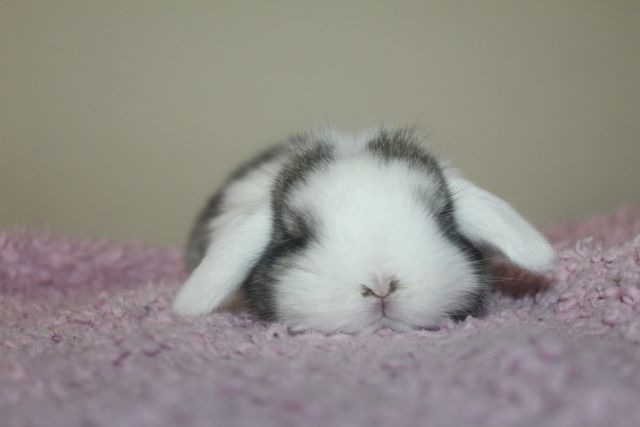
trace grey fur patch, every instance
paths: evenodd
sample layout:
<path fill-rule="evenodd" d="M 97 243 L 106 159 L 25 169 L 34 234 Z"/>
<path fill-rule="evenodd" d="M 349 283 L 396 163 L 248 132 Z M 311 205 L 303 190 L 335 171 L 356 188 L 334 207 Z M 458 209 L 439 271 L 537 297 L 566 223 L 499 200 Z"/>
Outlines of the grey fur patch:
<path fill-rule="evenodd" d="M 187 243 L 185 253 L 185 260 L 189 273 L 197 267 L 204 257 L 208 246 L 211 240 L 211 236 L 207 227 L 211 219 L 215 217 L 219 214 L 220 206 L 222 202 L 224 190 L 218 192 L 210 198 L 199 214 L 194 224 L 191 229 Z"/>
<path fill-rule="evenodd" d="M 424 200 L 429 208 L 437 212 L 444 210 L 450 197 L 449 191 L 441 168 L 436 158 L 424 148 L 421 136 L 411 128 L 403 128 L 399 129 L 382 129 L 375 138 L 368 142 L 367 149 L 383 162 L 388 163 L 394 161 L 399 161 L 411 168 L 417 169 L 429 177 L 434 183 L 434 191 L 420 195 Z"/>
<path fill-rule="evenodd" d="M 469 316 L 478 318 L 483 316 L 486 314 L 491 290 L 490 285 L 486 284 L 475 292 L 468 292 L 466 304 L 459 309 L 449 313 L 449 317 L 457 321 L 464 321 Z"/>
<path fill-rule="evenodd" d="M 253 170 L 281 155 L 286 150 L 286 146 L 282 145 L 277 145 L 266 150 L 248 162 L 242 165 L 234 171 L 230 177 L 226 180 L 219 190 L 212 195 L 198 215 L 189 235 L 185 253 L 185 260 L 189 271 L 193 271 L 199 264 L 204 257 L 212 238 L 211 234 L 207 228 L 212 219 L 219 215 L 226 191 L 230 184 L 245 177 L 249 173 Z"/>
<path fill-rule="evenodd" d="M 311 141 L 301 138 L 292 142 L 294 153 L 283 166 L 277 177 L 272 193 L 272 207 L 274 220 L 272 241 L 243 284 L 243 288 L 251 311 L 264 320 L 277 320 L 277 315 L 274 294 L 278 279 L 290 263 L 292 258 L 306 247 L 308 243 L 314 236 L 313 218 L 307 212 L 296 212 L 288 204 L 289 194 L 296 187 L 303 184 L 310 174 L 322 168 L 326 167 L 334 161 L 334 149 L 329 145 L 320 141 Z"/>
<path fill-rule="evenodd" d="M 423 148 L 421 136 L 411 128 L 401 128 L 399 129 L 383 129 L 379 131 L 375 138 L 368 142 L 367 147 L 370 151 L 385 161 L 402 160 L 410 166 L 422 169 L 427 173 L 441 175 L 440 167 L 437 160 Z"/>
<path fill-rule="evenodd" d="M 291 191 L 298 186 L 303 184 L 311 173 L 328 166 L 336 159 L 333 147 L 323 142 L 316 142 L 315 144 L 298 149 L 285 164 L 276 179 L 272 194 L 272 206 L 274 221 L 274 238 L 280 238 L 291 233 L 291 226 L 298 228 L 303 227 L 299 231 L 304 232 L 305 224 L 309 224 L 308 213 L 294 212 L 288 202 Z"/>

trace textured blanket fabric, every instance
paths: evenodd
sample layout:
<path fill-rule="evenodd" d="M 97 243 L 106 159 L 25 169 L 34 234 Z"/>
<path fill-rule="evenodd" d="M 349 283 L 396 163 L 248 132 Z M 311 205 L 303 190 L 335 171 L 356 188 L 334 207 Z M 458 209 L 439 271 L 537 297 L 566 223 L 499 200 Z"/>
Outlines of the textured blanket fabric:
<path fill-rule="evenodd" d="M 293 335 L 280 325 L 259 323 L 244 315 L 219 314 L 197 319 L 176 319 L 167 308 L 184 275 L 179 251 L 50 236 L 42 233 L 0 232 L 0 425 L 4 427 L 145 426 L 548 426 L 640 426 L 640 209 L 627 207 L 614 213 L 546 230 L 561 255 L 548 290 L 518 299 L 496 295 L 487 318 L 444 323 L 440 330 L 399 333 L 383 330 L 368 338 L 343 335 L 327 336 L 312 332 Z"/>

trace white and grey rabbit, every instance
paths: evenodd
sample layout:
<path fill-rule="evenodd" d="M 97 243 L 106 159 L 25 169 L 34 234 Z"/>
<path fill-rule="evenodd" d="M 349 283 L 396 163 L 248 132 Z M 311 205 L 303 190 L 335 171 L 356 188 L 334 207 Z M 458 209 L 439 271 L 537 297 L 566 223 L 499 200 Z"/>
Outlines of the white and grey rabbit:
<path fill-rule="evenodd" d="M 473 184 L 435 158 L 426 147 L 423 138 L 415 130 L 383 128 L 353 136 L 329 129 L 299 135 L 261 155 L 235 172 L 209 202 L 194 225 L 186 254 L 192 273 L 176 297 L 172 308 L 181 315 L 203 315 L 219 308 L 240 290 L 249 309 L 263 319 L 282 322 L 293 330 L 313 329 L 325 332 L 368 332 L 385 327 L 402 331 L 433 326 L 444 317 L 462 318 L 481 314 L 492 285 L 487 275 L 487 256 L 497 251 L 519 266 L 538 273 L 551 269 L 556 255 L 547 241 L 505 201 Z"/>

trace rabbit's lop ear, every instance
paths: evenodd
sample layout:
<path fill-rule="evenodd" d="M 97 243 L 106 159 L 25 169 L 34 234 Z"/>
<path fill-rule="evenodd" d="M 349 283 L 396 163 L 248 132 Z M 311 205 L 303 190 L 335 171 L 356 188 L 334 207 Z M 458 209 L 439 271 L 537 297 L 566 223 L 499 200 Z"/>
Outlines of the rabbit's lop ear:
<path fill-rule="evenodd" d="M 546 239 L 505 201 L 490 193 L 476 186 L 451 169 L 446 169 L 445 175 L 453 201 L 455 219 L 461 233 L 474 243 L 497 251 L 519 266 L 534 272 L 544 272 L 551 269 L 556 257 L 555 252 Z"/>
<path fill-rule="evenodd" d="M 212 240 L 207 249 L 205 256 L 178 293 L 173 303 L 173 309 L 177 314 L 194 316 L 207 314 L 215 310 L 235 292 L 240 289 L 243 282 L 269 243 L 271 235 L 271 214 L 269 206 L 265 205 L 243 215 L 235 215 L 223 214 L 213 220 L 211 226 Z"/>

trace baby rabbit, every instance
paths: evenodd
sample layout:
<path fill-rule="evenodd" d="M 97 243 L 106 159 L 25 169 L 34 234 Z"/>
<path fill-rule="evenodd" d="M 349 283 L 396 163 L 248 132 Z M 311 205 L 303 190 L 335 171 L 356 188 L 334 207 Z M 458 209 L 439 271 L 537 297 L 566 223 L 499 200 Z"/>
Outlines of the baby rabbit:
<path fill-rule="evenodd" d="M 293 136 L 289 141 L 266 152 L 235 172 L 211 199 L 194 225 L 186 255 L 192 273 L 174 300 L 173 308 L 179 315 L 204 315 L 220 307 L 240 291 L 250 311 L 264 319 L 282 322 L 293 330 L 313 329 L 325 332 L 368 332 L 385 327 L 400 331 L 432 327 L 445 316 L 457 318 L 481 314 L 492 285 L 487 276 L 487 256 L 498 252 L 520 267 L 537 273 L 551 269 L 556 255 L 547 241 L 505 201 L 476 186 L 434 157 L 415 130 L 385 128 L 353 136 L 330 129 Z"/>

